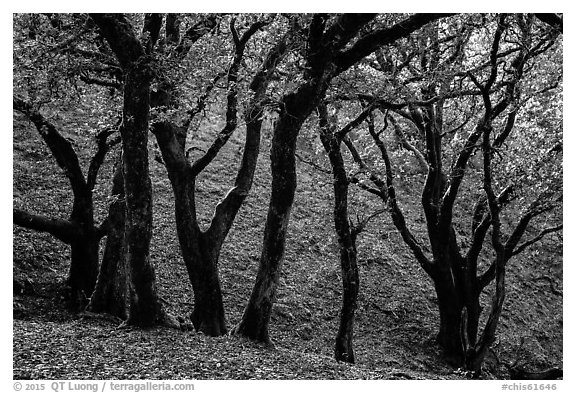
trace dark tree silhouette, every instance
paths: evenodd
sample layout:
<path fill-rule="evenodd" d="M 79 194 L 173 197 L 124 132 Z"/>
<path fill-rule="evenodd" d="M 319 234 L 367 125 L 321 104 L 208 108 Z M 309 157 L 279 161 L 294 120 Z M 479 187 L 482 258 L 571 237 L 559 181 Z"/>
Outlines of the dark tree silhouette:
<path fill-rule="evenodd" d="M 91 17 L 98 26 L 102 34 L 115 54 L 122 68 L 124 77 L 123 88 L 124 105 L 121 131 L 123 158 L 122 164 L 126 204 L 125 245 L 126 260 L 130 270 L 131 290 L 129 312 L 127 323 L 136 326 L 146 327 L 169 322 L 158 298 L 154 268 L 151 262 L 149 249 L 152 232 L 152 193 L 148 166 L 148 128 L 150 89 L 150 83 L 154 76 L 150 57 L 161 26 L 161 16 L 153 14 L 146 14 L 144 26 L 145 42 L 141 42 L 136 36 L 129 21 L 122 14 L 92 14 Z"/>
<path fill-rule="evenodd" d="M 98 173 L 107 152 L 116 141 L 109 141 L 110 131 L 106 130 L 98 134 L 97 139 L 98 148 L 89 165 L 87 176 L 83 174 L 78 157 L 71 143 L 60 133 L 56 127 L 28 102 L 16 95 L 13 99 L 13 109 L 26 115 L 35 126 L 54 157 L 57 163 L 69 180 L 73 196 L 73 206 L 69 219 L 51 218 L 30 213 L 20 209 L 14 208 L 13 215 L 13 223 L 25 228 L 49 233 L 59 240 L 71 246 L 71 261 L 67 283 L 71 290 L 69 301 L 70 308 L 76 311 L 82 310 L 86 304 L 94 289 L 98 272 L 99 262 L 98 252 L 100 239 L 105 235 L 105 228 L 96 225 L 94 221 L 93 190 L 97 180 Z"/>
<path fill-rule="evenodd" d="M 384 129 L 376 131 L 373 115 L 369 119 L 369 133 L 380 154 L 385 167 L 385 179 L 371 171 L 353 145 L 349 146 L 354 158 L 361 168 L 369 173 L 369 180 L 374 187 L 361 184 L 363 188 L 379 196 L 388 207 L 392 221 L 420 265 L 433 281 L 438 300 L 440 323 L 437 339 L 450 361 L 478 373 L 486 353 L 493 341 L 504 297 L 504 274 L 506 265 L 509 260 L 548 233 L 559 230 L 562 226 L 548 228 L 535 238 L 520 244 L 530 221 L 555 207 L 550 192 L 545 192 L 534 200 L 519 219 L 505 241 L 500 229 L 499 212 L 512 198 L 513 186 L 504 187 L 497 195 L 493 189 L 491 178 L 491 156 L 493 152 L 503 148 L 514 127 L 521 100 L 521 83 L 528 63 L 551 47 L 557 35 L 545 33 L 540 36 L 532 34 L 532 16 L 516 15 L 520 38 L 517 48 L 501 50 L 501 41 L 506 28 L 512 28 L 512 16 L 500 15 L 496 23 L 488 60 L 474 71 L 464 72 L 463 76 L 470 79 L 476 89 L 449 91 L 446 74 L 438 81 L 427 81 L 421 89 L 422 99 L 402 103 L 364 96 L 380 109 L 385 119 Z M 428 256 L 424 247 L 412 232 L 398 203 L 390 157 L 381 135 L 390 124 L 402 141 L 403 131 L 395 116 L 408 120 L 423 137 L 426 151 L 422 156 L 416 151 L 420 163 L 424 156 L 427 173 L 421 199 L 432 256 Z M 460 150 L 456 151 L 452 167 L 448 170 L 443 167 L 444 141 L 451 131 L 445 130 L 444 113 L 446 98 L 472 94 L 483 98 L 483 110 Z M 471 237 L 468 249 L 464 249 L 458 239 L 454 219 L 454 208 L 471 158 L 481 144 L 484 149 L 484 189 L 487 195 L 479 200 L 473 212 Z M 440 59 L 437 30 L 427 44 L 430 49 L 421 56 L 420 62 L 426 73 L 451 64 Z M 488 321 L 480 337 L 481 295 L 485 288 L 496 279 L 496 295 Z M 483 273 L 479 272 L 480 255 L 484 247 L 484 241 L 491 228 L 491 240 L 496 258 Z M 454 55 L 448 55 L 448 61 L 457 61 L 462 45 L 456 45 Z M 474 72 L 485 75 L 485 81 L 480 83 Z M 501 68 L 503 61 L 507 67 Z"/>
<path fill-rule="evenodd" d="M 335 359 L 351 363 L 355 362 L 353 346 L 354 316 L 357 305 L 357 299 L 360 285 L 357 258 L 356 238 L 367 221 L 353 225 L 350 220 L 348 212 L 348 190 L 350 182 L 345 166 L 344 159 L 341 152 L 342 143 L 347 137 L 348 132 L 359 126 L 373 109 L 372 107 L 365 110 L 356 118 L 340 130 L 336 130 L 336 125 L 331 122 L 327 112 L 326 103 L 322 102 L 317 109 L 320 121 L 320 139 L 329 159 L 332 169 L 334 193 L 334 221 L 340 252 L 340 263 L 342 274 L 343 296 L 339 328 L 336 336 L 335 351 Z"/>
<path fill-rule="evenodd" d="M 250 85 L 251 98 L 245 112 L 246 136 L 243 154 L 234 185 L 216 207 L 209 228 L 201 231 L 196 214 L 196 179 L 208 166 L 227 142 L 237 127 L 237 100 L 239 85 L 238 80 L 246 46 L 251 37 L 270 22 L 265 20 L 255 22 L 240 35 L 235 26 L 234 17 L 230 24 L 234 45 L 234 57 L 226 73 L 228 90 L 227 94 L 226 123 L 205 154 L 191 164 L 186 154 L 187 126 L 199 109 L 190 112 L 190 117 L 183 128 L 168 120 L 152 122 L 152 131 L 156 136 L 175 196 L 175 213 L 180 246 L 194 292 L 194 308 L 190 317 L 195 329 L 212 336 L 219 336 L 227 332 L 218 268 L 219 255 L 226 237 L 243 202 L 251 188 L 259 152 L 261 127 L 267 88 L 273 71 L 278 61 L 285 53 L 287 36 L 283 37 L 270 51 Z M 210 91 L 223 75 L 218 75 L 198 102 L 198 108 L 202 107 Z M 199 22 L 200 27 L 206 25 Z"/>
<path fill-rule="evenodd" d="M 119 154 L 113 177 L 111 195 L 113 201 L 108 208 L 108 215 L 105 221 L 106 237 L 103 255 L 95 288 L 86 311 L 97 313 L 106 313 L 124 320 L 128 317 L 129 296 L 129 272 L 126 264 L 125 243 L 125 215 L 126 207 L 124 189 L 124 183 L 122 167 L 122 158 Z"/>
<path fill-rule="evenodd" d="M 324 14 L 314 14 L 307 26 L 305 61 L 306 65 L 302 78 L 303 82 L 293 91 L 283 96 L 280 102 L 280 115 L 274 127 L 271 150 L 272 190 L 264 234 L 263 246 L 256 281 L 242 319 L 235 329 L 236 333 L 258 341 L 270 343 L 268 328 L 284 253 L 286 234 L 296 187 L 295 152 L 296 140 L 302 125 L 323 97 L 332 79 L 349 68 L 382 45 L 386 45 L 410 34 L 426 24 L 441 17 L 439 14 L 415 14 L 389 27 L 380 27 L 360 36 L 351 46 L 347 47 L 377 15 L 371 14 L 346 14 L 334 17 Z"/>

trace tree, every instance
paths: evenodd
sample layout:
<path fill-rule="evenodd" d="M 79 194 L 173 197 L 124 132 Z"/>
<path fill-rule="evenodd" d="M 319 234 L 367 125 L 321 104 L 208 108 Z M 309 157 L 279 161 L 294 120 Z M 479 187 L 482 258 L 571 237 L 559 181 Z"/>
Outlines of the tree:
<path fill-rule="evenodd" d="M 348 212 L 348 191 L 350 180 L 347 174 L 341 150 L 343 141 L 349 142 L 347 134 L 363 122 L 366 117 L 371 113 L 372 108 L 366 109 L 357 117 L 340 130 L 336 130 L 337 122 L 330 121 L 326 103 L 322 102 L 318 108 L 320 123 L 320 139 L 329 158 L 332 170 L 334 191 L 334 222 L 338 240 L 340 255 L 340 262 L 342 274 L 343 296 L 339 329 L 336 337 L 335 352 L 335 359 L 351 363 L 355 362 L 353 347 L 353 335 L 354 317 L 360 284 L 357 260 L 356 238 L 366 224 L 368 220 L 356 225 L 352 225 Z"/>
<path fill-rule="evenodd" d="M 106 230 L 106 241 L 98 276 L 95 287 L 86 310 L 97 313 L 107 313 L 124 320 L 128 317 L 129 273 L 126 263 L 125 244 L 125 202 L 124 183 L 121 154 L 119 154 L 112 182 L 111 196 L 113 200 L 109 207 L 108 214 L 105 224 Z"/>
<path fill-rule="evenodd" d="M 96 223 L 97 219 L 94 215 L 94 192 L 100 168 L 108 151 L 119 140 L 111 138 L 113 129 L 87 121 L 88 129 L 84 132 L 94 132 L 96 142 L 96 152 L 90 156 L 87 170 L 84 175 L 81 163 L 82 153 L 70 140 L 64 129 L 69 127 L 79 131 L 84 131 L 74 118 L 68 118 L 60 123 L 55 115 L 47 115 L 55 105 L 67 106 L 79 91 L 68 76 L 68 65 L 74 61 L 65 62 L 60 49 L 70 42 L 84 40 L 90 33 L 84 19 L 77 15 L 59 18 L 51 14 L 14 14 L 15 31 L 14 40 L 14 82 L 13 109 L 23 114 L 33 123 L 59 167 L 68 179 L 73 199 L 69 219 L 41 216 L 16 208 L 13 213 L 14 224 L 31 229 L 51 233 L 54 237 L 71 246 L 71 260 L 67 282 L 71 290 L 69 301 L 71 308 L 77 311 L 84 307 L 94 288 L 99 265 L 98 252 L 100 239 L 105 235 L 105 227 Z"/>
<path fill-rule="evenodd" d="M 112 132 L 105 130 L 97 135 L 98 150 L 91 160 L 87 174 L 83 174 L 78 157 L 71 143 L 59 132 L 57 127 L 46 118 L 30 103 L 19 97 L 13 96 L 13 109 L 25 114 L 35 126 L 54 157 L 58 165 L 68 177 L 74 198 L 70 218 L 66 220 L 37 215 L 17 208 L 13 209 L 13 222 L 17 225 L 30 229 L 49 233 L 59 240 L 71 246 L 71 261 L 67 283 L 71 290 L 69 302 L 72 309 L 78 311 L 84 307 L 94 288 L 98 272 L 99 262 L 98 252 L 100 240 L 105 234 L 104 228 L 96 224 L 94 219 L 93 190 L 97 180 L 98 172 L 107 152 L 115 142 L 107 141 Z"/>
<path fill-rule="evenodd" d="M 181 127 L 176 120 L 166 119 L 159 119 L 152 124 L 152 131 L 156 136 L 175 196 L 175 212 L 179 242 L 182 254 L 194 292 L 194 308 L 190 317 L 195 329 L 212 336 L 218 336 L 227 333 L 223 303 L 218 272 L 218 262 L 221 248 L 239 210 L 251 187 L 259 153 L 260 135 L 267 91 L 276 64 L 286 51 L 289 34 L 283 37 L 271 48 L 249 86 L 251 96 L 245 111 L 246 135 L 244 150 L 234 185 L 216 207 L 209 226 L 204 231 L 200 228 L 196 213 L 196 195 L 195 183 L 197 178 L 214 159 L 236 129 L 238 121 L 237 117 L 238 95 L 241 85 L 239 76 L 246 46 L 251 37 L 272 21 L 264 19 L 255 21 L 240 35 L 236 27 L 236 17 L 230 19 L 230 30 L 232 34 L 234 49 L 233 59 L 226 72 L 215 77 L 198 100 L 197 107 L 188 112 L 189 117 Z M 226 123 L 212 144 L 205 153 L 192 163 L 188 161 L 186 145 L 187 128 L 193 116 L 200 112 L 211 90 L 222 76 L 227 75 Z M 177 109 L 177 102 L 169 102 L 166 108 Z M 174 92 L 164 88 L 165 96 L 175 96 Z M 163 86 L 173 86 L 170 82 Z"/>
<path fill-rule="evenodd" d="M 152 232 L 152 193 L 148 165 L 148 128 L 150 89 L 150 83 L 154 76 L 151 61 L 151 55 L 161 27 L 162 16 L 155 14 L 147 14 L 144 23 L 144 43 L 137 38 L 130 23 L 123 14 L 92 14 L 91 17 L 98 26 L 102 34 L 115 54 L 122 68 L 124 77 L 123 90 L 124 99 L 122 124 L 120 128 L 122 141 L 122 165 L 126 203 L 125 244 L 126 261 L 129 267 L 132 290 L 127 324 L 144 327 L 169 322 L 158 298 L 154 268 L 150 260 L 149 249 Z"/>
<path fill-rule="evenodd" d="M 14 88 L 17 93 L 18 106 L 34 113 L 36 126 L 47 123 L 46 130 L 51 130 L 49 140 L 56 154 L 58 164 L 64 163 L 65 172 L 75 179 L 73 211 L 80 209 L 87 218 L 94 215 L 96 177 L 108 151 L 121 141 L 117 132 L 121 121 L 114 126 L 109 125 L 117 115 L 117 92 L 122 90 L 122 72 L 108 47 L 104 45 L 94 25 L 86 14 L 16 14 L 14 20 L 19 34 L 15 36 L 15 67 Z M 76 242 L 74 251 L 69 281 L 74 283 L 73 287 L 84 287 L 78 290 L 73 290 L 72 305 L 76 311 L 81 311 L 90 299 L 89 311 L 106 312 L 124 319 L 126 314 L 127 275 L 117 257 L 123 256 L 124 206 L 122 176 L 117 171 L 112 193 L 122 195 L 110 207 L 108 214 L 93 231 L 98 233 L 98 239 Z M 76 162 L 82 158 L 83 152 L 61 129 L 67 126 L 76 128 L 78 132 L 90 132 L 90 126 L 104 129 L 96 135 L 97 150 L 90 160 L 86 185 L 82 184 L 82 173 Z M 43 105 L 54 111 L 57 107 L 55 118 L 61 117 L 67 120 L 60 128 L 41 115 Z M 99 239 L 106 236 L 106 247 L 100 264 L 98 261 Z M 79 230 L 76 223 L 74 233 L 79 235 L 90 231 Z M 94 217 L 83 219 L 86 223 L 97 221 Z M 72 117 L 66 113 L 67 108 L 74 108 Z M 87 253 L 88 259 L 82 260 L 82 253 Z M 21 96 L 29 97 L 25 103 Z M 79 218 L 74 218 L 71 222 L 77 222 Z M 115 239 L 121 233 L 121 240 Z M 92 242 L 87 247 L 84 242 Z M 29 217 L 28 224 L 34 221 Z"/>
<path fill-rule="evenodd" d="M 481 93 L 485 110 L 482 137 L 483 176 L 483 188 L 486 195 L 486 201 L 491 228 L 491 242 L 496 256 L 485 275 L 483 284 L 495 280 L 495 289 L 490 312 L 481 336 L 476 343 L 467 343 L 465 356 L 467 369 L 471 370 L 478 376 L 481 372 L 481 367 L 488 350 L 496 338 L 496 331 L 505 298 L 506 288 L 505 276 L 506 272 L 506 265 L 512 257 L 547 234 L 562 229 L 562 225 L 545 229 L 537 237 L 521 245 L 517 244 L 523 236 L 529 222 L 535 217 L 553 208 L 554 204 L 546 200 L 551 196 L 549 192 L 540 195 L 530 206 L 518 222 L 510 235 L 505 240 L 502 232 L 501 211 L 503 206 L 499 201 L 494 189 L 493 173 L 494 169 L 493 159 L 497 149 L 501 148 L 503 141 L 507 139 L 515 122 L 516 114 L 513 110 L 508 116 L 504 129 L 499 133 L 494 132 L 492 111 L 496 109 L 492 101 L 490 90 L 496 79 L 496 54 L 497 50 L 495 41 L 491 54 L 491 75 L 485 83 L 480 83 L 475 77 L 471 77 Z M 529 15 L 525 20 L 522 16 L 518 18 L 524 48 L 519 51 L 525 57 L 531 57 L 530 48 L 533 43 L 530 36 L 533 20 Z M 522 76 L 523 69 L 517 66 L 516 71 L 518 79 Z M 499 26 L 505 24 L 506 16 L 500 16 Z M 520 63 L 522 58 L 518 57 L 514 60 Z M 518 96 L 511 98 L 518 100 Z"/>
<path fill-rule="evenodd" d="M 296 140 L 302 125 L 323 97 L 333 78 L 346 70 L 382 45 L 386 45 L 406 36 L 428 23 L 443 16 L 435 14 L 416 14 L 388 27 L 378 27 L 366 33 L 360 34 L 377 16 L 370 14 L 346 14 L 334 17 L 324 14 L 314 14 L 307 24 L 304 58 L 305 65 L 302 80 L 294 90 L 284 95 L 280 102 L 280 113 L 273 132 L 271 152 L 272 190 L 264 234 L 263 246 L 256 281 L 241 321 L 235 328 L 234 332 L 258 341 L 270 343 L 268 327 L 279 277 L 289 219 L 296 186 L 295 155 Z M 351 44 L 358 35 L 361 36 Z"/>
<path fill-rule="evenodd" d="M 532 89 L 527 75 L 538 58 L 555 44 L 558 32 L 536 26 L 532 16 L 517 15 L 511 16 L 501 15 L 492 24 L 492 37 L 480 35 L 473 22 L 458 35 L 448 29 L 443 36 L 439 36 L 439 25 L 432 26 L 413 52 L 404 50 L 403 58 L 390 64 L 397 66 L 395 71 L 408 73 L 407 81 L 418 82 L 417 89 L 408 90 L 413 96 L 403 102 L 379 97 L 360 96 L 379 106 L 384 120 L 382 131 L 376 131 L 374 117 L 369 118 L 369 136 L 378 150 L 385 173 L 385 179 L 381 179 L 352 147 L 352 155 L 362 170 L 369 173 L 367 181 L 355 179 L 362 187 L 380 197 L 387 206 L 394 224 L 419 264 L 432 279 L 438 300 L 440 326 L 437 339 L 450 361 L 478 373 L 487 350 L 492 343 L 504 297 L 504 267 L 511 258 L 548 233 L 560 230 L 561 225 L 544 229 L 541 234 L 521 245 L 520 241 L 532 219 L 551 210 L 555 204 L 552 198 L 558 186 L 552 184 L 536 197 L 512 228 L 510 236 L 503 241 L 499 213 L 514 197 L 513 191 L 518 191 L 518 184 L 501 185 L 511 181 L 504 176 L 499 181 L 501 191 L 496 195 L 492 178 L 493 164 L 491 158 L 495 151 L 504 151 L 526 100 L 522 96 L 538 95 L 540 88 Z M 382 135 L 391 124 L 404 146 L 408 143 L 420 161 L 424 156 L 427 174 L 422 191 L 421 203 L 426 222 L 431 258 L 427 254 L 427 249 L 413 233 L 398 202 L 390 156 Z M 469 166 L 480 144 L 484 147 L 483 171 L 485 195 L 480 197 L 472 212 L 472 227 L 468 249 L 459 237 L 460 227 L 455 211 L 456 202 L 467 174 L 472 185 L 477 177 Z M 491 313 L 480 337 L 481 310 L 480 296 L 486 287 L 496 279 L 496 293 Z M 496 258 L 482 273 L 480 264 L 485 237 L 490 229 Z M 417 131 L 409 133 L 423 139 L 424 153 L 420 153 L 405 137 L 409 126 Z M 476 97 L 482 97 L 481 111 L 462 112 L 458 109 L 463 102 L 476 109 Z M 476 124 L 461 143 L 457 132 L 467 126 L 475 118 Z M 475 53 L 482 53 L 489 59 L 471 62 L 470 57 L 481 58 Z M 382 56 L 378 69 L 384 72 L 386 56 Z M 484 51 L 478 47 L 483 41 L 488 48 Z M 451 168 L 447 170 L 445 164 L 451 158 Z M 547 91 L 555 85 L 542 89 Z M 504 36 L 508 45 L 503 44 Z M 392 58 L 391 50 L 387 55 Z"/>

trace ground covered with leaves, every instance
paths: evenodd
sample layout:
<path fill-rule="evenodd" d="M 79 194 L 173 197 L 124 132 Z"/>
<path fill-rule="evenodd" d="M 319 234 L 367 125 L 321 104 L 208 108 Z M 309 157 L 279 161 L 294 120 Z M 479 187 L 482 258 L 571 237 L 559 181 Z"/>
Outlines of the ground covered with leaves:
<path fill-rule="evenodd" d="M 13 348 L 13 375 L 15 379 L 459 379 L 466 377 L 445 363 L 434 341 L 438 317 L 433 285 L 411 256 L 385 213 L 373 219 L 359 238 L 360 292 L 355 324 L 356 365 L 339 364 L 331 358 L 337 329 L 341 296 L 341 281 L 337 245 L 332 222 L 331 176 L 302 161 L 298 162 L 298 188 L 290 226 L 279 290 L 269 331 L 275 348 L 266 347 L 232 336 L 210 338 L 194 332 L 160 328 L 145 331 L 119 327 L 121 321 L 87 314 L 74 315 L 65 311 L 65 281 L 68 267 L 69 250 L 49 236 L 14 227 L 14 277 L 23 288 L 14 297 Z M 533 370 L 562 365 L 562 237 L 558 235 L 548 238 L 511 262 L 508 277 L 508 290 L 497 341 L 486 362 L 483 378 L 508 378 L 507 366 L 518 361 Z M 229 329 L 240 320 L 256 275 L 269 194 L 269 140 L 265 136 L 253 189 L 243 206 L 222 250 L 219 267 Z M 14 206 L 57 217 L 67 217 L 71 202 L 67 183 L 34 128 L 22 118 L 14 122 Z M 192 290 L 179 250 L 174 221 L 173 197 L 164 166 L 151 158 L 159 154 L 150 141 L 151 171 L 154 193 L 154 231 L 151 254 L 156 269 L 159 292 L 170 314 L 185 318 L 191 312 Z M 212 209 L 232 184 L 241 153 L 243 136 L 240 130 L 198 182 L 200 215 L 205 224 L 210 220 Z M 398 191 L 408 218 L 414 223 L 423 224 L 418 208 L 418 183 L 403 182 Z M 97 215 L 101 220 L 107 208 L 113 153 L 108 158 L 95 193 Z M 352 189 L 352 214 L 361 218 L 381 208 L 376 201 Z M 64 131 L 86 162 L 94 143 L 71 127 Z M 209 143 L 211 135 L 201 135 L 195 141 L 201 148 Z M 315 155 L 304 143 L 300 148 L 301 155 Z M 414 231 L 424 238 L 424 228 Z M 217 124 L 207 125 L 206 129 L 218 129 Z"/>

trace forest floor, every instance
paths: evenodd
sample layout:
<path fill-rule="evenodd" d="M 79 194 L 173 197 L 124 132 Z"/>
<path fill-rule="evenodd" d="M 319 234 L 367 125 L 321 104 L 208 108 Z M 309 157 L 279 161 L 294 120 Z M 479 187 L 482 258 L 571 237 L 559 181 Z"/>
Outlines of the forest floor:
<path fill-rule="evenodd" d="M 464 375 L 445 363 L 435 343 L 438 315 L 432 283 L 413 259 L 385 213 L 374 218 L 359 238 L 360 292 L 355 323 L 355 366 L 333 361 L 334 337 L 338 327 L 341 292 L 340 267 L 332 219 L 331 176 L 299 160 L 297 195 L 292 213 L 278 294 L 271 323 L 272 349 L 232 336 L 212 338 L 194 332 L 160 328 L 148 330 L 118 329 L 119 320 L 71 314 L 65 310 L 63 283 L 67 275 L 69 250 L 49 236 L 14 227 L 13 238 L 14 278 L 26 284 L 23 293 L 13 295 L 13 379 L 463 379 Z M 532 370 L 562 366 L 562 236 L 548 238 L 512 261 L 509 270 L 507 296 L 498 332 L 498 339 L 486 362 L 483 379 L 508 379 L 507 366 L 518 360 Z M 238 322 L 248 299 L 256 274 L 269 194 L 269 141 L 264 138 L 253 189 L 239 213 L 222 251 L 219 264 L 228 328 Z M 14 120 L 13 206 L 65 218 L 71 203 L 68 184 L 33 127 L 25 121 Z M 154 224 L 151 256 L 156 268 L 158 289 L 168 311 L 177 316 L 189 315 L 192 303 L 192 290 L 179 250 L 175 229 L 172 191 L 163 166 L 151 158 L 151 172 L 154 194 Z M 224 196 L 233 182 L 242 149 L 242 130 L 238 130 L 221 154 L 197 182 L 199 213 L 206 225 L 217 201 Z M 114 154 L 109 154 L 95 193 L 97 217 L 102 218 L 106 209 Z M 423 220 L 417 206 L 419 184 L 404 183 L 400 188 L 400 195 L 415 195 L 403 204 L 408 218 L 423 227 L 415 233 L 424 238 Z M 352 213 L 362 217 L 382 208 L 376 200 L 352 190 Z M 81 161 L 86 163 L 94 144 L 70 125 L 66 134 L 81 153 Z M 196 142 L 203 148 L 210 139 L 206 136 Z M 315 153 L 302 145 L 302 155 Z M 156 154 L 151 140 L 151 155 Z"/>

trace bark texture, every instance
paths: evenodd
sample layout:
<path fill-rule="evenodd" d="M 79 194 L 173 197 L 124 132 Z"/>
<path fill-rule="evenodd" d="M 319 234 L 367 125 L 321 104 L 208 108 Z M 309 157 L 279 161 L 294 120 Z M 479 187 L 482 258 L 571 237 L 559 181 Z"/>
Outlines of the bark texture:
<path fill-rule="evenodd" d="M 106 238 L 104 252 L 95 289 L 86 310 L 96 313 L 107 313 L 115 316 L 123 320 L 127 319 L 128 313 L 128 288 L 129 278 L 125 255 L 125 208 L 126 210 L 121 156 L 120 155 L 112 182 L 112 196 L 114 200 L 109 207 L 106 228 Z"/>
<path fill-rule="evenodd" d="M 353 343 L 354 319 L 359 289 L 359 275 L 357 263 L 356 232 L 350 223 L 348 212 L 348 193 L 349 181 L 341 152 L 342 139 L 346 135 L 342 132 L 337 134 L 329 122 L 326 106 L 323 102 L 319 106 L 320 128 L 320 138 L 331 164 L 333 177 L 334 199 L 334 222 L 339 246 L 343 293 L 339 327 L 336 339 L 334 352 L 336 360 L 351 363 L 355 362 Z"/>
<path fill-rule="evenodd" d="M 228 86 L 225 125 L 206 153 L 191 164 L 186 155 L 186 127 L 181 127 L 169 121 L 158 121 L 153 123 L 152 130 L 156 137 L 164 160 L 175 197 L 175 214 L 180 248 L 194 292 L 194 307 L 191 314 L 191 320 L 196 330 L 211 336 L 219 336 L 227 333 L 226 321 L 218 270 L 219 257 L 221 248 L 238 212 L 251 188 L 259 151 L 263 109 L 262 102 L 269 80 L 268 75 L 251 86 L 253 96 L 246 112 L 246 137 L 242 159 L 234 185 L 216 207 L 209 227 L 203 231 L 199 226 L 196 214 L 195 184 L 197 176 L 213 161 L 237 127 L 237 112 L 238 78 L 247 41 L 268 22 L 253 23 L 241 36 L 236 29 L 234 18 L 230 25 L 235 47 L 235 53 L 227 73 Z M 205 26 L 209 26 L 213 21 L 209 18 L 204 22 L 197 25 L 198 31 L 186 33 L 190 41 L 185 45 L 190 45 L 206 32 Z M 199 100 L 198 107 L 202 107 L 213 85 Z M 263 72 L 268 72 L 275 64 L 263 66 Z M 187 47 L 181 46 L 180 55 L 184 55 Z M 172 96 L 168 85 L 164 95 Z M 190 112 L 191 117 L 200 111 Z M 176 102 L 168 105 L 176 106 Z M 214 85 L 218 78 L 213 81 Z"/>
<path fill-rule="evenodd" d="M 126 261 L 130 272 L 131 288 L 129 314 L 127 323 L 135 326 L 148 327 L 165 322 L 165 315 L 160 304 L 157 293 L 155 271 L 150 259 L 149 249 L 152 233 L 152 192 L 149 174 L 148 151 L 148 134 L 150 91 L 150 83 L 154 76 L 150 57 L 147 53 L 151 52 L 158 35 L 153 29 L 159 29 L 158 17 L 150 14 L 146 14 L 145 29 L 149 29 L 146 42 L 141 43 L 136 36 L 128 20 L 122 14 L 92 14 L 91 18 L 95 21 L 120 63 L 124 73 L 124 84 L 123 117 L 121 130 L 124 186 L 126 204 L 125 247 Z"/>
<path fill-rule="evenodd" d="M 549 44 L 546 38 L 534 42 L 530 32 L 533 15 L 521 16 L 518 24 L 520 43 L 514 54 L 505 60 L 507 69 L 504 73 L 499 65 L 503 61 L 500 48 L 505 29 L 510 28 L 511 22 L 506 15 L 499 15 L 494 32 L 482 82 L 471 72 L 466 73 L 477 88 L 471 92 L 450 91 L 448 81 L 432 82 L 422 85 L 419 103 L 393 104 L 382 101 L 378 104 L 386 120 L 382 131 L 375 131 L 373 119 L 369 119 L 369 132 L 385 163 L 385 180 L 372 172 L 352 146 L 347 143 L 352 155 L 361 168 L 368 173 L 372 186 L 361 184 L 364 189 L 380 197 L 387 206 L 394 224 L 417 261 L 433 281 L 438 301 L 439 325 L 437 340 L 449 362 L 458 367 L 464 367 L 479 375 L 484 358 L 494 340 L 505 294 L 505 267 L 509 259 L 549 232 L 560 230 L 561 226 L 545 229 L 537 237 L 518 245 L 531 219 L 551 209 L 551 204 L 539 196 L 519 219 L 507 239 L 501 234 L 499 212 L 511 198 L 513 187 L 504 187 L 498 194 L 493 189 L 491 178 L 491 157 L 503 144 L 512 133 L 517 115 L 522 76 L 527 62 L 540 52 L 531 48 Z M 422 193 L 421 202 L 426 222 L 429 247 L 423 247 L 411 231 L 397 201 L 393 172 L 386 146 L 380 136 L 390 122 L 406 147 L 406 142 L 398 123 L 390 117 L 389 111 L 411 122 L 425 142 L 425 153 L 416 155 L 422 167 L 428 170 Z M 461 93 L 482 97 L 483 106 L 480 115 L 449 170 L 443 167 L 443 138 L 448 134 L 444 129 L 444 99 Z M 454 207 L 468 168 L 468 163 L 480 144 L 483 150 L 484 186 L 485 196 L 480 198 L 474 209 L 469 249 L 461 247 L 453 220 Z M 441 58 L 437 26 L 431 26 L 421 37 L 428 49 L 420 54 L 420 65 L 431 72 L 437 72 L 440 67 L 459 62 L 462 45 L 456 46 L 455 53 L 447 59 Z M 497 287 L 485 327 L 480 332 L 480 294 L 493 281 Z M 490 229 L 491 241 L 496 257 L 484 272 L 479 272 L 479 258 Z"/>
<path fill-rule="evenodd" d="M 108 141 L 111 132 L 106 131 L 99 133 L 97 137 L 97 153 L 92 157 L 86 176 L 83 174 L 78 157 L 71 143 L 60 133 L 56 127 L 28 102 L 18 97 L 13 97 L 13 109 L 25 114 L 35 126 L 61 169 L 68 178 L 73 196 L 73 204 L 70 216 L 67 220 L 46 217 L 37 215 L 18 209 L 13 210 L 13 220 L 14 224 L 30 229 L 49 233 L 59 240 L 71 246 L 71 260 L 67 283 L 70 289 L 69 300 L 69 306 L 74 311 L 80 311 L 85 307 L 94 289 L 98 272 L 99 260 L 99 243 L 102 236 L 101 232 L 94 222 L 93 191 L 97 178 L 98 172 L 107 152 L 113 143 Z"/>
<path fill-rule="evenodd" d="M 361 30 L 368 23 L 375 18 L 376 14 L 343 14 L 330 21 L 330 16 L 326 14 L 314 14 L 306 30 L 307 35 L 305 55 L 307 66 L 303 74 L 303 82 L 292 92 L 285 95 L 280 102 L 280 114 L 273 131 L 271 154 L 272 190 L 266 222 L 262 249 L 257 276 L 250 298 L 239 325 L 235 328 L 235 332 L 257 341 L 270 343 L 268 328 L 277 289 L 285 246 L 285 242 L 296 185 L 295 156 L 296 140 L 303 123 L 320 102 L 333 78 L 382 45 L 388 44 L 407 36 L 427 23 L 443 16 L 436 14 L 418 14 L 390 27 L 377 29 L 349 45 Z"/>
<path fill-rule="evenodd" d="M 268 327 L 279 279 L 281 261 L 284 254 L 286 234 L 296 187 L 295 152 L 297 135 L 303 122 L 318 103 L 321 92 L 309 86 L 303 86 L 295 93 L 284 98 L 282 105 L 283 109 L 274 130 L 270 155 L 272 174 L 272 190 L 265 228 L 262 252 L 255 284 L 241 321 L 235 329 L 235 333 L 266 343 L 270 343 Z"/>

